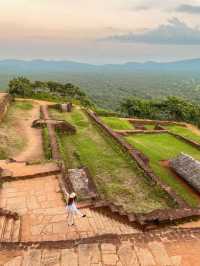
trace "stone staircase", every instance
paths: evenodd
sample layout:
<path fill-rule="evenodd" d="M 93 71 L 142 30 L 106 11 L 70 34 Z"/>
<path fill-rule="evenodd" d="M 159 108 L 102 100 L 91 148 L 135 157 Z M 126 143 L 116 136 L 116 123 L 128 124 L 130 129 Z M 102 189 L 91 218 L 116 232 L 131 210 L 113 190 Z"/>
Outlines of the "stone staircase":
<path fill-rule="evenodd" d="M 164 244 L 158 241 L 149 243 L 143 246 L 135 245 L 130 241 L 123 241 L 119 244 L 107 243 L 101 243 L 81 244 L 74 248 L 64 249 L 30 249 L 19 256 L 16 257 L 3 264 L 3 266 L 24 266 L 45 265 L 68 266 L 114 266 L 181 266 L 181 256 L 173 256 L 169 255 Z"/>
<path fill-rule="evenodd" d="M 1 215 L 0 218 L 0 242 L 18 242 L 20 239 L 20 218 L 16 219 L 13 217 L 5 215 Z"/>

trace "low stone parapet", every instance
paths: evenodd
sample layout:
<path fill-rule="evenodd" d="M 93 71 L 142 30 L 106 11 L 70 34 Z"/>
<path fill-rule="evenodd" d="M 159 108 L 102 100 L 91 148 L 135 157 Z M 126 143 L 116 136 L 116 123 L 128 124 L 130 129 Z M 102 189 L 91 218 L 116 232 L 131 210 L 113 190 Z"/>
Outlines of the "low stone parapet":
<path fill-rule="evenodd" d="M 71 169 L 68 169 L 68 178 L 69 178 L 73 188 L 73 192 L 74 190 L 81 198 L 82 199 L 86 200 L 91 199 L 95 199 L 97 196 L 97 192 L 96 187 L 89 172 L 89 169 L 85 167 L 81 168 Z"/>
<path fill-rule="evenodd" d="M 170 161 L 170 167 L 181 177 L 191 186 L 199 193 L 200 193 L 200 161 L 195 160 L 195 159 L 188 155 L 183 153 L 182 152 L 179 156 L 171 160 Z"/>

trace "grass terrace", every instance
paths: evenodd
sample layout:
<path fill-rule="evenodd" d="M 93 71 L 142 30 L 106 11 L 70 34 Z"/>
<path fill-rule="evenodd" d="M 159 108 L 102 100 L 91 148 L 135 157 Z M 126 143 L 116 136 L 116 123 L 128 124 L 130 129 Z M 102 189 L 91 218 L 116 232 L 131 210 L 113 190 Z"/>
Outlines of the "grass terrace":
<path fill-rule="evenodd" d="M 63 158 L 65 161 L 67 167 L 74 168 L 84 165 L 88 166 L 100 193 L 103 198 L 110 200 L 115 203 L 122 204 L 127 211 L 142 212 L 148 212 L 158 208 L 164 208 L 172 206 L 172 200 L 158 187 L 152 186 L 139 168 L 136 163 L 132 162 L 129 157 L 126 156 L 111 138 L 104 134 L 104 132 L 90 121 L 87 115 L 81 109 L 77 107 L 70 113 L 64 113 L 54 110 L 50 110 L 52 116 L 57 119 L 63 119 L 75 125 L 77 129 L 77 134 L 69 136 L 57 133 L 58 139 Z"/>
<path fill-rule="evenodd" d="M 149 157 L 150 161 L 150 165 L 156 174 L 161 177 L 164 182 L 165 182 L 175 190 L 177 194 L 181 196 L 190 206 L 196 207 L 199 203 L 199 197 L 198 197 L 187 188 L 189 187 L 184 186 L 182 182 L 173 175 L 172 172 L 161 164 L 161 160 L 168 160 L 176 156 L 182 152 L 190 155 L 200 161 L 200 151 L 192 146 L 166 133 L 167 134 L 149 134 L 151 135 L 142 134 L 132 135 L 125 138 L 128 142 L 141 151 L 147 156 Z"/>
<path fill-rule="evenodd" d="M 178 134 L 189 139 L 194 141 L 200 143 L 200 135 L 195 134 L 197 133 L 191 132 L 193 131 L 189 128 L 175 125 L 171 125 L 169 126 L 165 126 L 166 129 L 176 134 Z"/>
<path fill-rule="evenodd" d="M 108 126 L 112 129 L 115 130 L 133 130 L 134 128 L 132 124 L 127 120 L 116 117 L 101 117 L 102 121 Z"/>

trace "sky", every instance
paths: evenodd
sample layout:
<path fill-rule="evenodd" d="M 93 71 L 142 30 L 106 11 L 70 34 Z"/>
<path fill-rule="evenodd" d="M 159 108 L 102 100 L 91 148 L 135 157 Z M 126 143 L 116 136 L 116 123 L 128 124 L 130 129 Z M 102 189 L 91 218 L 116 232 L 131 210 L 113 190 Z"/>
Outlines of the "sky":
<path fill-rule="evenodd" d="M 40 58 L 44 59 L 67 60 L 99 64 L 110 63 L 123 63 L 129 61 L 147 61 L 151 60 L 162 61 L 168 61 L 185 59 L 190 58 L 200 58 L 200 0 L 87 0 L 0 0 L 0 59 L 14 58 L 19 59 L 35 59 Z"/>

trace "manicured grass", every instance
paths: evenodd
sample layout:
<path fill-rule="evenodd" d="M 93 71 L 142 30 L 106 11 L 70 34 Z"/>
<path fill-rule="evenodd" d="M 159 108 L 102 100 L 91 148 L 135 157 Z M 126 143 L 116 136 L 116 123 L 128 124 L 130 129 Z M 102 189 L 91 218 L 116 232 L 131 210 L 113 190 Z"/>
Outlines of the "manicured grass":
<path fill-rule="evenodd" d="M 154 130 L 155 126 L 156 125 L 144 125 L 147 130 Z"/>
<path fill-rule="evenodd" d="M 114 130 L 133 130 L 134 128 L 132 124 L 128 121 L 124 119 L 121 119 L 117 117 L 101 117 L 102 121 L 107 125 Z"/>
<path fill-rule="evenodd" d="M 137 165 L 128 158 L 123 153 L 112 139 L 104 134 L 101 129 L 97 128 L 89 119 L 85 113 L 81 110 L 76 108 L 72 113 L 61 113 L 55 110 L 51 110 L 51 113 L 54 118 L 60 119 L 64 119 L 76 126 L 77 130 L 77 134 L 69 136 L 58 133 L 58 138 L 63 157 L 68 168 L 74 168 L 84 165 L 88 167 L 91 173 L 99 191 L 102 197 L 115 203 L 122 204 L 127 211 L 146 212 L 159 208 L 165 208 L 170 205 L 167 201 L 166 196 L 160 188 L 150 185 L 149 182 Z"/>
<path fill-rule="evenodd" d="M 150 158 L 150 164 L 154 171 L 158 175 L 169 185 L 187 202 L 192 206 L 197 206 L 198 202 L 197 197 L 193 194 L 185 187 L 181 183 L 181 182 L 174 177 L 169 170 L 162 166 L 160 162 L 162 160 L 168 160 L 176 156 L 182 152 L 190 155 L 200 161 L 200 151 L 193 147 L 187 144 L 168 134 L 152 134 L 151 135 L 139 134 L 126 137 L 126 140 L 135 147 L 140 150 L 146 155 Z"/>
<path fill-rule="evenodd" d="M 23 110 L 31 110 L 33 108 L 33 104 L 31 102 L 21 101 L 16 101 L 15 104 L 15 108 Z"/>
<path fill-rule="evenodd" d="M 0 159 L 6 159 L 14 156 L 19 152 L 25 147 L 27 141 L 24 136 L 22 128 L 20 126 L 20 120 L 26 118 L 28 118 L 29 114 L 29 112 L 32 108 L 33 107 L 32 103 L 20 101 L 18 101 L 11 103 L 11 104 L 7 112 L 7 113 L 0 124 Z"/>
<path fill-rule="evenodd" d="M 167 129 L 172 132 L 180 135 L 196 142 L 199 142 L 200 144 L 200 136 L 199 136 L 193 132 L 188 128 L 180 126 L 175 125 L 171 125 L 171 126 L 164 127 Z"/>

